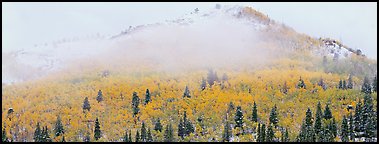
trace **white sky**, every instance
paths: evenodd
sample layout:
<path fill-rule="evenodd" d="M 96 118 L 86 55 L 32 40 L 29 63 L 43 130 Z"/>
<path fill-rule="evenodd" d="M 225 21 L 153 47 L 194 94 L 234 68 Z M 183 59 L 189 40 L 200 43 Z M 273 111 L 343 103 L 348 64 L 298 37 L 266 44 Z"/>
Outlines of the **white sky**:
<path fill-rule="evenodd" d="M 110 3 L 6 3 L 2 2 L 2 51 L 8 51 L 23 48 L 27 49 L 35 44 L 49 43 L 66 38 L 81 37 L 97 33 L 114 35 L 119 33 L 130 26 L 160 22 L 177 18 L 192 11 L 198 7 L 202 12 L 215 7 L 216 2 L 196 3 L 197 2 L 185 3 Z M 344 44 L 353 48 L 357 48 L 362 49 L 367 56 L 376 59 L 377 57 L 377 3 L 243 3 L 219 2 L 219 4 L 243 5 L 250 6 L 266 14 L 271 18 L 277 21 L 284 23 L 299 32 L 308 34 L 314 37 L 329 37 L 340 40 Z"/>

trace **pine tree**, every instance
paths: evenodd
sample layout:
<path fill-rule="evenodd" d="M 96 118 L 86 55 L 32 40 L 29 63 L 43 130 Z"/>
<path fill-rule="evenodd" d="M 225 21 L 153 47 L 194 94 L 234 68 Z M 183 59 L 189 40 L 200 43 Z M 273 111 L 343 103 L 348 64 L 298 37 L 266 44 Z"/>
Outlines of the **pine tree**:
<path fill-rule="evenodd" d="M 151 95 L 149 91 L 149 88 L 148 90 L 147 88 L 145 97 L 145 101 L 144 105 L 145 105 L 152 101 L 151 99 Z"/>
<path fill-rule="evenodd" d="M 349 117 L 349 121 L 348 126 L 349 124 L 349 132 L 348 130 L 349 134 L 349 138 L 350 140 L 354 140 L 354 127 L 353 116 L 352 112 L 350 112 Z"/>
<path fill-rule="evenodd" d="M 41 142 L 42 140 L 42 134 L 40 126 L 40 124 L 38 121 L 37 126 L 37 127 L 34 133 L 34 137 L 33 138 L 35 142 Z"/>
<path fill-rule="evenodd" d="M 160 121 L 159 117 L 157 121 L 155 124 L 154 130 L 157 131 L 161 132 L 162 130 L 162 126 L 160 122 Z"/>
<path fill-rule="evenodd" d="M 85 112 L 85 110 L 91 111 L 90 110 L 91 106 L 90 105 L 88 98 L 89 97 L 86 97 L 83 104 L 83 112 Z"/>
<path fill-rule="evenodd" d="M 243 122 L 244 124 L 243 119 L 243 114 L 241 108 L 241 106 L 237 106 L 237 108 L 235 118 L 236 126 L 234 127 L 238 127 L 243 128 Z"/>
<path fill-rule="evenodd" d="M 354 120 L 354 124 L 355 138 L 360 138 L 361 136 L 360 132 L 363 132 L 363 130 L 361 126 L 362 114 L 361 100 L 359 100 L 356 106 L 355 111 Z"/>
<path fill-rule="evenodd" d="M 182 119 L 180 119 L 180 121 L 178 125 L 178 136 L 179 136 L 183 139 L 185 135 L 185 128 L 184 123 Z"/>
<path fill-rule="evenodd" d="M 135 117 L 139 112 L 139 106 L 138 108 L 140 101 L 140 100 L 137 94 L 137 92 L 133 92 L 132 102 L 133 110 L 133 117 Z"/>
<path fill-rule="evenodd" d="M 334 117 L 333 119 L 332 117 L 331 129 L 331 133 L 332 131 L 333 138 L 337 137 L 337 124 Z"/>
<path fill-rule="evenodd" d="M 138 130 L 137 129 L 136 135 L 135 142 L 140 142 L 140 135 Z"/>
<path fill-rule="evenodd" d="M 45 129 L 43 135 L 43 142 L 52 142 L 52 139 L 50 137 L 47 126 L 45 126 Z"/>
<path fill-rule="evenodd" d="M 306 89 L 306 86 L 304 82 L 301 78 L 302 77 L 300 77 L 297 87 L 298 88 L 302 88 Z"/>
<path fill-rule="evenodd" d="M 200 87 L 202 91 L 205 90 L 207 85 L 206 84 L 206 80 L 202 77 L 201 83 Z"/>
<path fill-rule="evenodd" d="M 229 142 L 231 137 L 232 137 L 232 132 L 228 121 L 226 119 L 226 123 L 224 127 L 223 136 L 223 142 Z"/>
<path fill-rule="evenodd" d="M 99 104 L 102 100 L 103 102 L 103 95 L 101 90 L 99 90 L 98 93 L 97 98 L 96 96 L 96 100 L 98 101 Z"/>
<path fill-rule="evenodd" d="M 185 89 L 183 96 L 184 99 L 186 97 L 191 98 L 190 92 L 188 88 L 188 86 L 186 86 Z"/>
<path fill-rule="evenodd" d="M 171 123 L 168 125 L 167 125 L 164 136 L 164 142 L 173 142 L 174 140 L 173 135 L 173 131 Z"/>
<path fill-rule="evenodd" d="M 64 135 L 63 136 L 61 142 L 66 142 Z"/>
<path fill-rule="evenodd" d="M 146 142 L 147 140 L 147 134 L 146 127 L 144 122 L 142 122 L 141 133 L 141 142 Z"/>
<path fill-rule="evenodd" d="M 371 94 L 371 86 L 368 78 L 366 77 L 365 76 L 361 90 L 361 92 L 365 93 L 366 94 Z"/>
<path fill-rule="evenodd" d="M 373 115 L 374 116 L 375 116 L 374 113 L 376 113 L 373 109 L 373 104 L 371 95 L 367 94 L 364 97 L 364 103 L 362 111 L 363 111 L 362 116 L 363 127 L 364 135 L 366 138 L 372 138 L 374 136 L 374 132 L 376 131 L 375 125 L 377 121 L 374 121 Z"/>
<path fill-rule="evenodd" d="M 373 92 L 377 92 L 377 76 L 375 76 L 373 80 L 372 87 Z"/>
<path fill-rule="evenodd" d="M 5 128 L 3 128 L 2 133 L 2 142 L 8 142 L 8 139 L 6 135 L 6 131 Z"/>
<path fill-rule="evenodd" d="M 275 138 L 274 132 L 272 126 L 272 124 L 269 124 L 267 131 L 266 138 L 266 142 L 274 142 L 274 138 Z"/>
<path fill-rule="evenodd" d="M 257 142 L 263 142 L 261 141 L 262 139 L 261 126 L 260 122 L 259 124 L 258 122 L 258 127 L 257 138 Z"/>
<path fill-rule="evenodd" d="M 288 128 L 286 128 L 285 131 L 284 136 L 284 140 L 283 138 L 282 142 L 289 142 L 290 141 L 289 137 Z"/>
<path fill-rule="evenodd" d="M 348 142 L 349 140 L 348 133 L 349 133 L 347 120 L 346 116 L 343 116 L 343 118 L 341 128 L 341 136 L 340 134 L 342 142 Z"/>
<path fill-rule="evenodd" d="M 190 120 L 187 119 L 186 111 L 184 111 L 183 122 L 183 124 L 185 128 L 185 136 L 188 136 L 189 134 L 194 132 L 194 128 Z"/>
<path fill-rule="evenodd" d="M 131 130 L 129 130 L 129 133 L 128 142 L 132 142 L 132 138 L 131 134 L 132 134 Z"/>
<path fill-rule="evenodd" d="M 308 106 L 308 108 L 306 114 L 305 121 L 304 119 L 303 123 L 301 127 L 301 130 L 298 137 L 298 141 L 303 142 L 315 142 L 315 133 L 312 127 L 313 123 L 312 116 L 312 112 Z"/>
<path fill-rule="evenodd" d="M 262 124 L 261 131 L 261 142 L 266 142 L 266 129 L 265 124 Z"/>
<path fill-rule="evenodd" d="M 258 120 L 257 110 L 257 106 L 254 100 L 254 104 L 252 112 L 252 121 L 257 122 Z"/>
<path fill-rule="evenodd" d="M 329 120 L 329 122 L 325 124 L 323 131 L 324 130 L 323 134 L 324 132 L 323 138 L 323 142 L 333 142 L 334 140 L 333 134 L 331 130 L 332 129 L 331 126 L 332 124 L 330 122 Z"/>
<path fill-rule="evenodd" d="M 211 86 L 209 87 L 212 87 L 216 81 L 217 83 L 218 81 L 217 73 L 210 69 L 208 72 L 207 80 L 209 85 Z"/>
<path fill-rule="evenodd" d="M 127 130 L 126 129 L 125 134 L 123 140 L 123 142 L 129 142 Z"/>
<path fill-rule="evenodd" d="M 352 77 L 353 76 L 349 75 L 347 85 L 347 89 L 353 89 L 353 84 Z"/>
<path fill-rule="evenodd" d="M 325 108 L 324 115 L 324 119 L 328 120 L 332 118 L 333 118 L 332 113 L 330 109 L 328 103 Z"/>
<path fill-rule="evenodd" d="M 147 142 L 153 142 L 152 134 L 151 133 L 150 128 L 148 128 L 147 137 Z"/>
<path fill-rule="evenodd" d="M 324 91 L 325 89 L 326 91 L 326 85 L 323 80 L 323 79 L 322 77 L 318 83 L 318 86 L 322 87 Z"/>
<path fill-rule="evenodd" d="M 57 122 L 56 122 L 54 130 L 55 130 L 55 136 L 59 136 L 65 133 L 64 132 L 63 124 L 62 124 L 60 116 L 57 117 Z"/>
<path fill-rule="evenodd" d="M 343 89 L 343 84 L 341 78 L 339 81 L 338 89 Z"/>
<path fill-rule="evenodd" d="M 278 121 L 277 113 L 277 109 L 276 104 L 272 109 L 270 113 L 270 115 L 269 119 L 270 123 L 269 124 L 271 124 L 271 123 L 274 124 L 275 127 L 277 127 Z"/>
<path fill-rule="evenodd" d="M 97 117 L 95 123 L 94 138 L 97 140 L 101 138 L 101 134 L 100 125 L 98 118 Z"/>
<path fill-rule="evenodd" d="M 323 114 L 320 102 L 318 102 L 316 111 L 315 120 L 314 129 L 316 136 L 316 141 L 319 142 L 321 137 L 322 127 L 322 122 Z"/>
<path fill-rule="evenodd" d="M 342 85 L 344 90 L 346 90 L 347 89 L 346 82 L 347 81 L 343 80 Z"/>

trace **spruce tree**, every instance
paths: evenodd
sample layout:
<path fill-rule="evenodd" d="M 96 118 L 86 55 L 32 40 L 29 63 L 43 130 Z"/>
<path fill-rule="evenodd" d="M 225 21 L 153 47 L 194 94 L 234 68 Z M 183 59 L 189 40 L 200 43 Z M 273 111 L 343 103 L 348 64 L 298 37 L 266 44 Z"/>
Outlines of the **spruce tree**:
<path fill-rule="evenodd" d="M 277 109 L 277 108 L 275 104 L 270 113 L 269 121 L 271 122 L 268 124 L 272 124 L 271 123 L 275 125 L 273 126 L 277 127 L 278 122 Z"/>
<path fill-rule="evenodd" d="M 41 142 L 42 140 L 42 132 L 40 127 L 40 123 L 38 121 L 37 126 L 37 127 L 34 133 L 34 137 L 33 138 L 35 142 Z"/>
<path fill-rule="evenodd" d="M 349 138 L 350 140 L 354 140 L 354 127 L 353 116 L 352 112 L 350 112 L 349 117 L 349 121 L 348 126 L 349 124 L 349 132 L 348 130 L 349 134 Z"/>
<path fill-rule="evenodd" d="M 282 142 L 289 142 L 290 141 L 289 137 L 288 128 L 286 128 L 285 131 L 284 136 L 284 140 L 283 138 Z"/>
<path fill-rule="evenodd" d="M 152 101 L 151 99 L 151 95 L 149 91 L 149 88 L 148 90 L 147 88 L 145 97 L 145 101 L 144 105 L 145 105 Z"/>
<path fill-rule="evenodd" d="M 274 142 L 275 137 L 274 132 L 272 126 L 272 124 L 269 124 L 267 131 L 266 138 L 266 142 Z"/>
<path fill-rule="evenodd" d="M 371 94 L 371 86 L 368 78 L 366 77 L 365 76 L 361 90 L 361 92 L 365 93 L 366 94 Z"/>
<path fill-rule="evenodd" d="M 54 132 L 55 130 L 55 136 L 59 136 L 65 133 L 64 132 L 63 124 L 62 124 L 60 116 L 58 114 L 57 120 L 55 124 Z"/>
<path fill-rule="evenodd" d="M 364 132 L 363 131 L 361 123 L 362 121 L 361 122 L 362 118 L 362 113 L 361 100 L 359 100 L 356 106 L 355 111 L 354 120 L 354 124 L 355 138 L 360 138 L 361 136 L 360 132 Z"/>
<path fill-rule="evenodd" d="M 252 112 L 252 121 L 257 122 L 258 120 L 257 110 L 257 106 L 254 100 L 254 104 Z"/>
<path fill-rule="evenodd" d="M 333 135 L 333 138 L 337 137 L 337 124 L 334 117 L 332 119 L 331 127 L 331 131 Z"/>
<path fill-rule="evenodd" d="M 98 93 L 97 98 L 96 96 L 96 100 L 98 101 L 99 104 L 102 100 L 103 102 L 103 95 L 101 90 L 99 90 Z"/>
<path fill-rule="evenodd" d="M 348 124 L 346 116 L 343 116 L 343 118 L 341 128 L 341 136 L 340 134 L 342 142 L 347 142 L 349 141 L 348 132 L 349 134 Z"/>
<path fill-rule="evenodd" d="M 223 136 L 223 142 L 229 142 L 231 137 L 232 137 L 232 132 L 228 121 L 226 119 L 226 123 L 224 127 Z"/>
<path fill-rule="evenodd" d="M 235 128 L 238 127 L 243 128 L 243 122 L 244 124 L 243 119 L 243 114 L 241 108 L 241 106 L 237 106 L 236 114 L 235 117 L 235 121 L 236 123 Z"/>
<path fill-rule="evenodd" d="M 298 88 L 302 88 L 306 89 L 306 86 L 304 82 L 301 77 L 300 77 L 297 87 Z"/>
<path fill-rule="evenodd" d="M 261 142 L 266 142 L 266 129 L 265 124 L 262 124 L 261 131 Z"/>
<path fill-rule="evenodd" d="M 342 85 L 344 90 L 346 90 L 347 89 L 346 82 L 347 81 L 343 80 Z"/>
<path fill-rule="evenodd" d="M 338 89 L 343 89 L 343 86 L 341 78 L 339 81 Z"/>
<path fill-rule="evenodd" d="M 159 117 L 157 121 L 155 124 L 154 130 L 157 131 L 161 132 L 162 130 L 162 126 L 160 122 L 160 121 Z"/>
<path fill-rule="evenodd" d="M 326 91 L 326 85 L 323 80 L 323 79 L 322 77 L 318 83 L 318 86 L 322 87 L 324 91 L 325 89 Z"/>
<path fill-rule="evenodd" d="M 50 138 L 50 134 L 49 134 L 47 126 L 45 126 L 45 129 L 43 135 L 43 142 L 52 142 L 52 139 Z"/>
<path fill-rule="evenodd" d="M 263 142 L 261 141 L 262 139 L 261 128 L 261 124 L 259 123 L 258 122 L 258 127 L 257 138 L 257 142 Z"/>
<path fill-rule="evenodd" d="M 324 114 L 323 118 L 324 116 L 324 119 L 328 120 L 332 118 L 333 118 L 332 113 L 330 109 L 328 103 L 325 108 Z"/>
<path fill-rule="evenodd" d="M 173 135 L 173 131 L 171 123 L 167 125 L 166 128 L 164 135 L 164 142 L 173 142 L 174 140 Z"/>
<path fill-rule="evenodd" d="M 132 134 L 131 130 L 129 130 L 129 133 L 128 142 L 132 142 L 132 138 L 131 134 Z"/>
<path fill-rule="evenodd" d="M 312 113 L 312 112 L 308 106 L 308 108 L 306 112 L 306 116 L 304 121 L 303 119 L 303 123 L 301 127 L 301 130 L 298 137 L 298 141 L 303 142 L 315 142 L 315 133 L 312 127 L 313 126 Z"/>
<path fill-rule="evenodd" d="M 141 142 L 146 142 L 147 140 L 147 134 L 146 127 L 144 122 L 142 122 L 141 132 L 140 139 L 141 137 Z"/>
<path fill-rule="evenodd" d="M 133 117 L 135 117 L 139 112 L 139 106 L 140 100 L 137 94 L 137 92 L 133 92 L 132 102 L 133 112 Z"/>
<path fill-rule="evenodd" d="M 136 135 L 135 142 L 140 142 L 140 135 L 138 130 L 137 129 Z"/>
<path fill-rule="evenodd" d="M 125 134 L 123 140 L 123 142 L 129 142 L 128 135 L 128 133 L 126 129 Z"/>
<path fill-rule="evenodd" d="M 98 118 L 97 117 L 95 123 L 94 138 L 97 140 L 101 138 L 101 134 L 100 125 Z"/>
<path fill-rule="evenodd" d="M 364 103 L 362 111 L 362 122 L 364 135 L 365 137 L 370 139 L 370 138 L 374 137 L 374 134 L 376 130 L 375 125 L 378 122 L 372 117 L 375 116 L 375 117 L 377 116 L 373 113 L 377 113 L 373 111 L 373 104 L 371 95 L 367 94 L 365 94 L 364 99 Z"/>
<path fill-rule="evenodd" d="M 89 97 L 86 97 L 83 104 L 83 112 L 85 112 L 85 110 L 91 111 L 90 110 L 91 106 L 90 105 L 88 98 Z"/>
<path fill-rule="evenodd" d="M 147 137 L 147 142 L 153 142 L 152 134 L 151 133 L 150 128 L 148 128 Z"/>
<path fill-rule="evenodd" d="M 321 137 L 322 127 L 322 122 L 323 114 L 320 102 L 319 101 L 317 105 L 315 119 L 314 130 L 316 137 L 316 141 L 319 142 Z"/>
<path fill-rule="evenodd" d="M 350 74 L 348 80 L 347 85 L 347 89 L 353 89 L 353 84 L 352 77 Z"/>
<path fill-rule="evenodd" d="M 180 121 L 178 125 L 178 136 L 179 136 L 183 139 L 185 135 L 185 127 L 184 123 L 182 119 L 180 119 Z"/>
<path fill-rule="evenodd" d="M 66 142 L 64 135 L 63 136 L 61 142 Z"/>
<path fill-rule="evenodd" d="M 190 92 L 188 88 L 188 85 L 187 87 L 186 85 L 185 90 L 183 94 L 183 98 L 188 97 L 186 98 L 191 98 Z"/>

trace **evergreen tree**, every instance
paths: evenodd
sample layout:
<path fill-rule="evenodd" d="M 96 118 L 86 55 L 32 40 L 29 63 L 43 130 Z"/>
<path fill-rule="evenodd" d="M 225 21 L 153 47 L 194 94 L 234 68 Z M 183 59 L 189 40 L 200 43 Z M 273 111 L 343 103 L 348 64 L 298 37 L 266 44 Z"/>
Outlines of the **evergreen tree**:
<path fill-rule="evenodd" d="M 343 116 L 343 118 L 341 128 L 341 136 L 340 134 L 342 142 L 347 142 L 349 141 L 348 132 L 349 134 L 348 130 L 349 132 L 347 120 L 346 116 Z"/>
<path fill-rule="evenodd" d="M 262 139 L 261 128 L 261 124 L 259 123 L 258 122 L 258 127 L 257 138 L 257 142 L 263 142 L 261 141 Z"/>
<path fill-rule="evenodd" d="M 126 129 L 125 134 L 123 140 L 123 142 L 129 142 L 128 135 L 128 133 Z"/>
<path fill-rule="evenodd" d="M 128 142 L 132 142 L 132 138 L 131 134 L 132 134 L 131 130 L 129 130 L 129 133 Z"/>
<path fill-rule="evenodd" d="M 35 142 L 41 142 L 42 140 L 42 134 L 40 126 L 40 124 L 38 121 L 37 126 L 37 127 L 34 133 L 34 137 L 33 138 Z"/>
<path fill-rule="evenodd" d="M 141 142 L 146 142 L 147 140 L 147 134 L 146 127 L 144 122 L 142 122 L 141 133 L 140 137 L 141 135 L 140 139 L 141 137 Z"/>
<path fill-rule="evenodd" d="M 337 135 L 337 124 L 334 117 L 333 119 L 332 117 L 331 130 L 333 137 L 334 139 Z"/>
<path fill-rule="evenodd" d="M 353 137 L 358 138 L 362 137 L 361 136 L 360 132 L 363 132 L 363 128 L 361 127 L 362 125 L 361 126 L 362 115 L 361 110 L 362 112 L 361 101 L 360 99 L 357 104 L 355 109 L 354 122 L 354 126 L 355 136 Z"/>
<path fill-rule="evenodd" d="M 277 113 L 277 109 L 276 104 L 272 109 L 270 113 L 270 115 L 269 119 L 270 123 L 269 124 L 271 124 L 271 123 L 274 124 L 275 127 L 277 127 L 278 121 Z"/>
<path fill-rule="evenodd" d="M 157 121 L 155 124 L 154 130 L 157 131 L 161 132 L 162 130 L 162 126 L 160 122 L 160 121 L 159 117 Z"/>
<path fill-rule="evenodd" d="M 148 128 L 147 137 L 147 142 L 153 142 L 152 134 L 151 133 L 150 128 Z"/>
<path fill-rule="evenodd" d="M 84 142 L 90 142 L 90 132 L 87 132 L 87 134 L 84 138 Z"/>
<path fill-rule="evenodd" d="M 343 84 L 341 78 L 339 81 L 338 89 L 343 89 Z"/>
<path fill-rule="evenodd" d="M 347 81 L 343 80 L 342 85 L 342 89 L 346 90 L 347 89 L 346 82 Z"/>
<path fill-rule="evenodd" d="M 302 77 L 300 77 L 297 87 L 298 88 L 302 88 L 306 89 L 306 86 L 304 82 L 301 78 Z"/>
<path fill-rule="evenodd" d="M 349 129 L 348 134 L 349 132 L 349 138 L 350 140 L 354 140 L 354 127 L 353 116 L 352 112 L 350 112 L 349 117 L 349 121 L 348 126 L 349 124 Z"/>
<path fill-rule="evenodd" d="M 178 136 L 179 136 L 183 139 L 185 135 L 185 127 L 184 123 L 182 119 L 180 119 L 180 121 L 178 125 Z"/>
<path fill-rule="evenodd" d="M 188 88 L 188 86 L 186 86 L 185 89 L 183 96 L 184 99 L 186 97 L 191 98 L 190 92 Z"/>
<path fill-rule="evenodd" d="M 316 136 L 316 141 L 319 142 L 321 137 L 322 127 L 322 122 L 323 114 L 320 102 L 318 102 L 316 111 L 315 120 L 314 129 Z"/>
<path fill-rule="evenodd" d="M 99 104 L 102 100 L 103 102 L 103 95 L 101 90 L 99 90 L 98 93 L 97 98 L 96 96 L 96 100 L 98 101 Z"/>
<path fill-rule="evenodd" d="M 377 76 L 375 76 L 373 80 L 372 87 L 373 92 L 377 92 Z"/>
<path fill-rule="evenodd" d="M 171 123 L 168 125 L 167 125 L 164 136 L 164 142 L 173 142 L 174 141 L 173 132 L 172 126 Z"/>
<path fill-rule="evenodd" d="M 257 106 L 254 100 L 254 104 L 252 112 L 252 121 L 257 122 L 258 120 L 257 110 Z"/>
<path fill-rule="evenodd" d="M 266 142 L 274 142 L 274 138 L 275 138 L 274 132 L 272 126 L 272 124 L 269 124 L 267 131 L 266 138 Z"/>
<path fill-rule="evenodd" d="M 366 94 L 371 94 L 371 86 L 368 78 L 366 77 L 365 76 L 361 90 L 361 92 L 365 93 Z"/>
<path fill-rule="evenodd" d="M 137 94 L 137 92 L 133 92 L 132 102 L 133 110 L 133 117 L 135 117 L 139 112 L 139 106 L 140 100 Z"/>
<path fill-rule="evenodd" d="M 218 81 L 217 73 L 210 69 L 208 72 L 207 80 L 209 85 L 211 86 L 209 87 L 212 87 L 216 81 L 217 83 Z"/>
<path fill-rule="evenodd" d="M 328 103 L 325 108 L 324 115 L 324 119 L 328 120 L 332 118 L 333 118 L 332 113 L 330 109 Z"/>
<path fill-rule="evenodd" d="M 318 86 L 322 87 L 324 91 L 325 89 L 326 91 L 326 85 L 323 80 L 323 79 L 322 77 L 318 83 Z"/>
<path fill-rule="evenodd" d="M 262 124 L 261 131 L 260 130 L 261 134 L 261 142 L 266 142 L 266 129 L 265 124 Z"/>
<path fill-rule="evenodd" d="M 207 85 L 206 84 L 206 80 L 203 78 L 202 78 L 200 87 L 202 91 L 205 90 Z"/>
<path fill-rule="evenodd" d="M 373 104 L 371 95 L 367 94 L 364 97 L 364 103 L 362 111 L 363 111 L 362 116 L 362 122 L 364 132 L 364 136 L 369 139 L 373 137 L 376 130 L 375 126 L 377 122 L 373 117 L 374 115 L 375 117 L 377 116 L 373 114 L 376 113 L 373 109 Z"/>
<path fill-rule="evenodd" d="M 350 74 L 348 80 L 347 85 L 347 89 L 353 89 L 353 84 L 352 77 Z"/>
<path fill-rule="evenodd" d="M 90 105 L 88 98 L 89 97 L 86 97 L 83 104 L 83 112 L 86 110 L 90 111 L 91 106 Z"/>
<path fill-rule="evenodd" d="M 315 133 L 312 127 L 313 123 L 312 116 L 312 112 L 308 106 L 308 108 L 306 114 L 305 120 L 304 120 L 302 125 L 301 130 L 298 137 L 299 138 L 298 141 L 303 142 L 315 142 L 316 138 L 315 140 Z"/>
<path fill-rule="evenodd" d="M 284 136 L 284 140 L 283 138 L 282 142 L 289 142 L 290 141 L 289 137 L 288 128 L 286 128 L 285 131 Z"/>
<path fill-rule="evenodd" d="M 149 91 L 149 89 L 146 90 L 145 101 L 144 105 L 145 103 L 145 105 L 152 101 L 151 99 L 151 95 Z"/>
<path fill-rule="evenodd" d="M 100 125 L 98 118 L 97 117 L 95 123 L 94 138 L 97 140 L 101 138 L 101 134 Z"/>
<path fill-rule="evenodd" d="M 237 106 L 237 108 L 235 118 L 236 125 L 235 128 L 238 127 L 243 128 L 243 122 L 244 124 L 243 119 L 243 114 L 241 108 L 241 106 Z"/>
<path fill-rule="evenodd" d="M 232 132 L 228 121 L 226 119 L 226 123 L 224 127 L 223 136 L 223 142 L 229 142 L 231 137 L 232 137 Z"/>
<path fill-rule="evenodd" d="M 41 141 L 46 142 L 52 142 L 52 139 L 50 137 L 47 126 L 45 126 L 43 133 L 43 139 L 42 137 L 43 140 Z"/>
<path fill-rule="evenodd" d="M 226 112 L 230 113 L 233 109 L 234 111 L 234 106 L 232 102 L 230 102 L 228 107 L 228 111 Z"/>
<path fill-rule="evenodd" d="M 65 133 L 64 132 L 63 124 L 62 124 L 60 116 L 57 117 L 57 122 L 56 122 L 54 130 L 55 130 L 55 136 L 59 136 Z"/>
<path fill-rule="evenodd" d="M 135 142 L 140 142 L 140 135 L 138 130 L 137 129 L 136 135 Z"/>
<path fill-rule="evenodd" d="M 6 135 L 6 131 L 5 128 L 3 128 L 2 133 L 2 142 L 8 142 L 8 139 Z"/>
<path fill-rule="evenodd" d="M 66 142 L 64 135 L 63 136 L 61 142 Z"/>
<path fill-rule="evenodd" d="M 333 142 L 334 140 L 333 134 L 331 130 L 332 129 L 331 126 L 332 124 L 330 122 L 329 120 L 329 122 L 325 124 L 325 126 L 323 130 L 324 130 L 323 135 L 324 133 L 323 138 L 323 142 Z"/>

